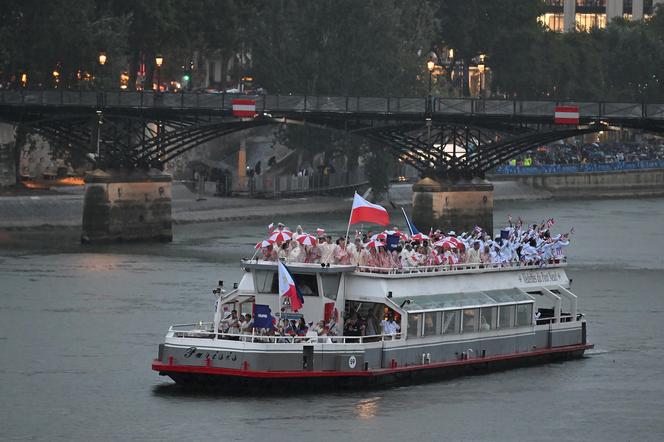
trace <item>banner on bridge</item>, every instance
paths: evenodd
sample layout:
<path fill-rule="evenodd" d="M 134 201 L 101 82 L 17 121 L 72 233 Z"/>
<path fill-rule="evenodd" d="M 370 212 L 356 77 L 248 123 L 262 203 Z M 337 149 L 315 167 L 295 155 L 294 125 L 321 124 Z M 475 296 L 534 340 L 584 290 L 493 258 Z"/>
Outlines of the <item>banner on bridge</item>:
<path fill-rule="evenodd" d="M 578 106 L 555 106 L 554 124 L 561 124 L 578 125 L 580 116 Z"/>
<path fill-rule="evenodd" d="M 234 116 L 241 117 L 252 117 L 256 115 L 256 101 L 252 99 L 232 99 L 232 111 Z"/>

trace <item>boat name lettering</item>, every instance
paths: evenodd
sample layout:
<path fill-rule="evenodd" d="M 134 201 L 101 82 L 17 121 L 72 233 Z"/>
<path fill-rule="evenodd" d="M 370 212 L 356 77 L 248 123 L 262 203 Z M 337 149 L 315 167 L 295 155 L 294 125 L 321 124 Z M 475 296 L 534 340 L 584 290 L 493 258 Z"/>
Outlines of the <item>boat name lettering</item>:
<path fill-rule="evenodd" d="M 519 280 L 525 283 L 541 283 L 556 282 L 561 280 L 562 278 L 559 272 L 555 271 L 535 271 L 533 272 L 527 272 L 519 275 Z"/>
<path fill-rule="evenodd" d="M 190 347 L 185 350 L 184 358 L 189 358 L 194 357 L 200 359 L 223 360 L 223 359 L 235 361 L 237 360 L 237 355 L 232 352 L 228 352 L 216 351 L 211 353 L 209 352 L 197 352 L 197 347 Z"/>

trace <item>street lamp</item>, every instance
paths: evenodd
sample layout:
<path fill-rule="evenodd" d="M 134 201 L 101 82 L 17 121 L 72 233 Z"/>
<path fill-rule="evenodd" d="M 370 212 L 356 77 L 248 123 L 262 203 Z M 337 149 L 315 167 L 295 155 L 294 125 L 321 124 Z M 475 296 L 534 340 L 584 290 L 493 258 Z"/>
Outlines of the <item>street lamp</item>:
<path fill-rule="evenodd" d="M 432 78 L 432 74 L 435 67 L 435 62 L 431 59 L 427 61 L 427 69 L 429 73 L 428 91 L 427 108 L 427 112 L 431 112 L 431 100 Z"/>
<path fill-rule="evenodd" d="M 483 78 L 485 70 L 485 55 L 480 53 L 479 58 L 479 62 L 477 66 L 478 67 L 479 75 L 479 93 L 480 97 L 482 97 L 483 87 Z"/>
<path fill-rule="evenodd" d="M 158 54 L 155 58 L 156 70 L 157 90 L 157 92 L 160 92 L 160 69 L 163 63 L 164 59 L 162 55 Z"/>
<path fill-rule="evenodd" d="M 105 52 L 100 52 L 98 58 L 99 64 L 102 66 L 104 66 L 107 60 L 107 56 Z"/>

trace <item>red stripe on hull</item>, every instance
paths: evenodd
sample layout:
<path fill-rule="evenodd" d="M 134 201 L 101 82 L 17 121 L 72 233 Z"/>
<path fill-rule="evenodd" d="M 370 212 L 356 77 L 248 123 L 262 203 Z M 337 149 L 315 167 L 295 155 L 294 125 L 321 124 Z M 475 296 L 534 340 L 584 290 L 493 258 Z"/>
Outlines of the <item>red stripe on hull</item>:
<path fill-rule="evenodd" d="M 297 378 L 323 378 L 330 377 L 343 378 L 360 377 L 371 378 L 412 371 L 436 369 L 440 368 L 488 363 L 492 362 L 514 360 L 559 353 L 582 351 L 593 348 L 593 344 L 581 344 L 569 346 L 543 349 L 535 351 L 483 357 L 469 359 L 450 361 L 421 365 L 413 365 L 409 366 L 361 371 L 259 371 L 223 368 L 202 366 L 176 365 L 165 364 L 158 360 L 153 361 L 152 370 L 167 374 L 172 373 L 185 373 L 228 376 L 242 378 L 280 379 Z"/>

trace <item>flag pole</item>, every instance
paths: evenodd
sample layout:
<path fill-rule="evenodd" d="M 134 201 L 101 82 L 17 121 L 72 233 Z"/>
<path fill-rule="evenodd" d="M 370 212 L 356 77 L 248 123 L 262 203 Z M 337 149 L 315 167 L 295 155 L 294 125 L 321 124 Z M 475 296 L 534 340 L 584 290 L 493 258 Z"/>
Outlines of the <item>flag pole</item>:
<path fill-rule="evenodd" d="M 412 237 L 413 233 L 411 227 L 404 209 L 405 208 L 401 207 L 402 212 L 406 221 L 407 227 L 408 231 L 409 229 L 409 233 Z"/>
<path fill-rule="evenodd" d="M 351 206 L 351 211 L 349 215 L 349 217 L 345 241 L 346 249 L 348 246 L 348 238 L 349 232 L 352 216 L 353 210 Z M 357 192 L 354 193 L 353 202 L 354 202 Z"/>

